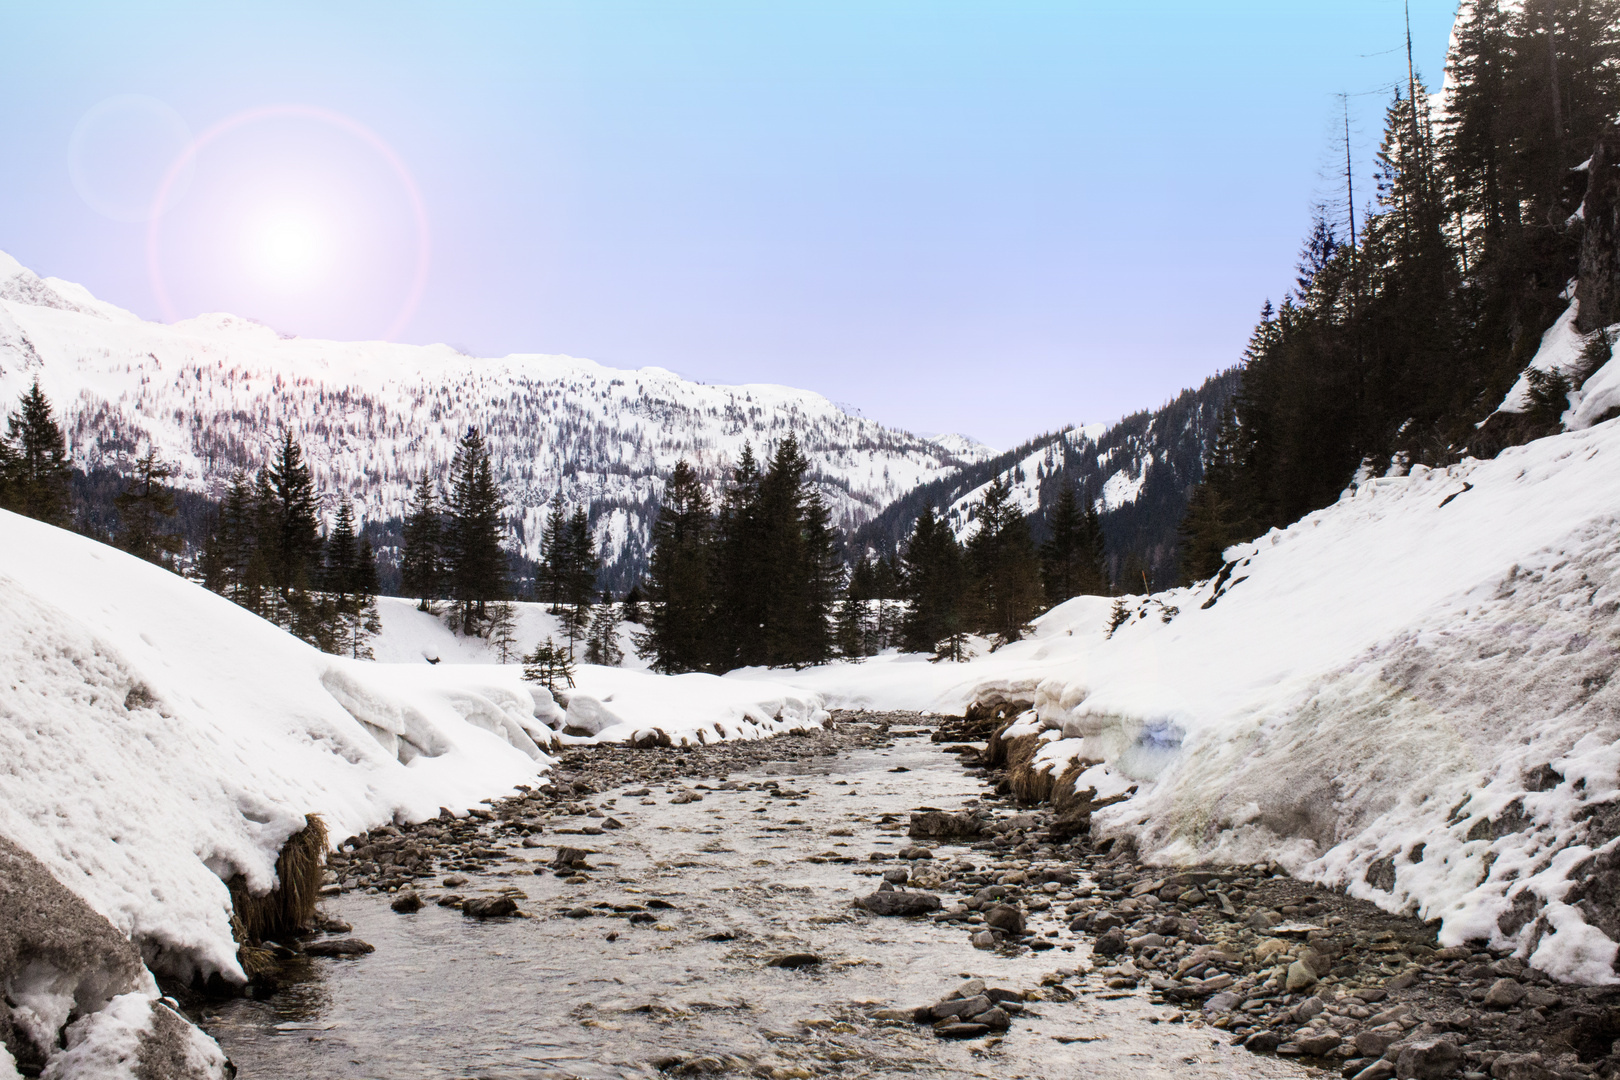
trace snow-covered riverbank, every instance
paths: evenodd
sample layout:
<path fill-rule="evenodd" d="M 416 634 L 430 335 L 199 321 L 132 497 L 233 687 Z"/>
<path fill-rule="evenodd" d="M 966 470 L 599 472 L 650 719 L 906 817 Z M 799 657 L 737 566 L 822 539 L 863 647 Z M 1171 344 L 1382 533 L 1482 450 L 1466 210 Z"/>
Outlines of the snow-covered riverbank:
<path fill-rule="evenodd" d="M 1231 563 L 1215 581 L 1131 601 L 1129 619 L 1109 636 L 1110 600 L 1080 598 L 1043 615 L 1030 638 L 958 666 L 898 655 L 800 672 L 792 680 L 839 706 L 959 710 L 973 702 L 1015 701 L 1027 709 L 1021 728 L 1050 741 L 1041 758 L 1057 771 L 1082 760 L 1106 761 L 1113 782 L 1138 784 L 1136 796 L 1097 815 L 1102 834 L 1131 836 L 1146 857 L 1167 862 L 1276 858 L 1292 871 L 1395 909 L 1443 920 L 1442 940 L 1516 946 L 1539 967 L 1569 979 L 1611 982 L 1620 924 L 1603 897 L 1617 874 L 1620 708 L 1620 424 L 1614 421 L 1507 450 L 1494 460 L 1365 481 L 1334 505 L 1228 553 Z M 780 673 L 739 672 L 731 678 L 781 677 Z"/>

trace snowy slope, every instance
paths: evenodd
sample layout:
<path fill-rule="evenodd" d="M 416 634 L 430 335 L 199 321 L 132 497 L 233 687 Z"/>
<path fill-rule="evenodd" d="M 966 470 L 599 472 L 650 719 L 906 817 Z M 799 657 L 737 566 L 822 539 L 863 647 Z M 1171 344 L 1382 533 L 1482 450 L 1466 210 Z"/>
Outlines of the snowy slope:
<path fill-rule="evenodd" d="M 445 475 L 457 440 L 470 424 L 484 428 L 508 499 L 518 546 L 528 557 L 538 556 L 544 507 L 554 496 L 593 508 L 593 526 L 610 564 L 641 565 L 664 476 L 682 456 L 716 483 L 746 442 L 763 454 L 790 431 L 797 435 L 838 524 L 853 528 L 900 495 L 977 455 L 960 437 L 928 440 L 854 416 L 816 393 L 775 385 L 713 386 L 691 382 L 663 369 L 618 370 L 563 356 L 523 355 L 481 360 L 446 347 L 285 339 L 263 326 L 228 315 L 207 315 L 170 326 L 145 322 L 68 282 L 39 278 L 0 252 L 0 401 L 13 402 L 34 378 L 68 418 L 73 457 L 80 465 L 119 464 L 152 440 L 166 457 L 183 465 L 183 486 L 216 492 L 233 467 L 257 468 L 284 424 L 302 439 L 322 491 L 352 494 L 367 519 L 402 515 L 413 483 L 425 470 Z"/>
<path fill-rule="evenodd" d="M 657 725 L 674 739 L 749 738 L 821 722 L 818 697 L 771 683 L 729 683 L 712 676 L 667 677 L 634 670 L 586 669 L 565 713 L 545 690 L 524 684 L 520 667 L 445 663 L 368 663 L 323 654 L 237 606 L 173 574 L 88 539 L 0 511 L 0 833 L 40 860 L 52 875 L 137 943 L 154 971 L 238 973 L 224 879 L 240 872 L 255 890 L 272 886 L 275 855 L 309 812 L 323 815 L 335 840 L 393 820 L 423 820 L 446 806 L 458 810 L 536 780 L 550 762 L 543 748 L 573 738 L 553 731 L 566 725 L 610 741 Z"/>
<path fill-rule="evenodd" d="M 1516 945 L 1541 968 L 1569 978 L 1611 982 L 1620 922 L 1602 897 L 1620 871 L 1620 577 L 1620 420 L 1508 449 L 1496 459 L 1368 482 L 1295 525 L 1228 552 L 1233 562 L 1222 579 L 1136 601 L 1130 622 L 1106 637 L 1110 600 L 1081 597 L 1042 617 L 1035 637 L 956 667 L 898 655 L 802 673 L 794 680 L 837 704 L 958 710 L 971 700 L 1000 696 L 1031 703 L 1030 730 L 1046 730 L 1048 760 L 1106 759 L 1107 771 L 1142 785 L 1134 798 L 1097 815 L 1104 832 L 1130 834 L 1147 856 L 1167 861 L 1280 859 L 1288 868 L 1388 906 L 1443 920 L 1442 940 Z"/>

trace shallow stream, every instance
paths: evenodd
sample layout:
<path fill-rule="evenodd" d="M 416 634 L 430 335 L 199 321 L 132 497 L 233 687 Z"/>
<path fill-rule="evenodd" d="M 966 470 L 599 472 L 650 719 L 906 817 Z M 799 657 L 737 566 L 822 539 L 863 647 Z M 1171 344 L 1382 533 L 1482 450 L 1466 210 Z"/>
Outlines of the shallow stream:
<path fill-rule="evenodd" d="M 653 807 L 613 790 L 602 794 L 625 829 L 598 837 L 545 835 L 545 841 L 595 849 L 590 883 L 569 885 L 542 868 L 554 849 L 511 847 L 514 861 L 455 890 L 467 896 L 519 888 L 527 918 L 479 921 L 431 903 L 416 914 L 394 914 L 385 895 L 345 894 L 324 904 L 377 951 L 359 959 L 305 960 L 304 976 L 265 1001 L 237 1000 L 206 1010 L 202 1020 L 247 1078 L 487 1078 L 491 1080 L 650 1077 L 661 1070 L 743 1076 L 1224 1077 L 1282 1077 L 1321 1073 L 1228 1047 L 1218 1030 L 1177 1022 L 1139 993 L 1112 994 L 1085 988 L 1075 1001 L 1035 1000 L 1002 1039 L 938 1040 L 926 1026 L 868 1020 L 873 1009 L 932 1004 L 972 975 L 1004 988 L 1037 989 L 1044 974 L 1086 962 L 1085 947 L 1009 957 L 975 949 L 962 928 L 921 919 L 874 918 L 852 909 L 850 900 L 878 886 L 869 852 L 904 848 L 906 815 L 917 808 L 957 809 L 982 789 L 955 761 L 923 739 L 902 737 L 894 747 L 775 765 L 731 779 L 775 779 L 807 796 L 795 802 L 754 791 L 706 792 L 702 801 L 671 805 L 669 791 L 655 786 Z M 641 925 L 610 913 L 572 919 L 563 912 L 600 903 L 647 907 L 654 899 L 673 905 Z M 796 970 L 765 966 L 789 953 L 814 953 L 824 962 Z M 827 855 L 854 856 L 855 864 L 805 861 Z"/>

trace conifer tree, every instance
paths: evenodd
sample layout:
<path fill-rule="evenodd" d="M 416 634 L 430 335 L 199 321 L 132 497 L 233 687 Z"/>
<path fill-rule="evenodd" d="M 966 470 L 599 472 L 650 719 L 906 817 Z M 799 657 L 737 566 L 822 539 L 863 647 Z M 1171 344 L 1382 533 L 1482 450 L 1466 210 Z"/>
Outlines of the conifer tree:
<path fill-rule="evenodd" d="M 855 589 L 848 589 L 837 607 L 835 638 L 838 655 L 857 663 L 868 655 L 865 609 L 866 603 L 858 598 Z"/>
<path fill-rule="evenodd" d="M 268 550 L 272 580 L 285 599 L 290 603 L 292 595 L 308 589 L 315 574 L 320 553 L 320 538 L 317 512 L 318 502 L 311 473 L 304 461 L 302 451 L 289 429 L 283 429 L 281 442 L 269 467 L 260 474 L 266 488 L 259 491 L 259 508 L 268 526 L 267 533 L 261 533 L 258 542 Z"/>
<path fill-rule="evenodd" d="M 1105 595 L 1108 591 L 1105 566 L 1105 553 L 1100 518 L 1093 504 L 1081 509 L 1074 486 L 1065 480 L 1060 490 L 1058 500 L 1049 517 L 1050 536 L 1040 549 L 1042 583 L 1047 602 L 1054 606 L 1076 595 Z"/>
<path fill-rule="evenodd" d="M 628 591 L 625 598 L 622 616 L 623 621 L 640 626 L 643 621 L 643 597 L 639 582 Z"/>
<path fill-rule="evenodd" d="M 158 459 L 154 448 L 149 447 L 147 453 L 136 460 L 134 474 L 128 479 L 124 490 L 114 500 L 119 516 L 117 538 L 120 547 L 142 559 L 169 567 L 182 546 L 180 534 L 161 532 L 164 521 L 174 516 L 176 507 L 174 494 L 165 482 L 177 474 L 176 466 Z"/>
<path fill-rule="evenodd" d="M 352 591 L 358 559 L 359 545 L 352 504 L 345 496 L 340 500 L 333 526 L 328 536 L 326 546 L 326 560 L 321 582 L 322 586 L 326 591 L 339 594 L 346 594 Z"/>
<path fill-rule="evenodd" d="M 501 664 L 507 664 L 517 655 L 516 608 L 510 601 L 502 601 L 491 605 L 488 639 Z"/>
<path fill-rule="evenodd" d="M 409 508 L 403 526 L 403 550 L 401 560 L 401 586 L 406 595 L 419 597 L 419 610 L 430 611 L 430 601 L 443 596 L 443 536 L 442 517 L 431 472 L 424 470 Z"/>
<path fill-rule="evenodd" d="M 960 637 L 965 631 L 966 584 L 961 551 L 948 525 L 937 520 L 931 506 L 925 506 L 919 514 L 901 559 L 904 598 L 909 605 L 901 625 L 901 648 L 911 652 L 933 652 L 945 641 L 949 652 L 959 654 Z"/>
<path fill-rule="evenodd" d="M 447 577 L 452 595 L 459 605 L 459 622 L 463 633 L 470 635 L 482 632 L 489 602 L 506 598 L 505 552 L 502 547 L 503 526 L 501 518 L 502 496 L 494 478 L 488 450 L 479 429 L 471 426 L 460 441 L 452 466 L 452 479 L 448 510 Z"/>
<path fill-rule="evenodd" d="M 975 580 L 979 628 L 1004 642 L 1017 641 L 1039 606 L 1039 577 L 1037 560 L 1026 517 L 1013 501 L 1010 478 L 1002 475 L 988 485 L 977 512 L 978 529 L 967 545 L 967 557 Z"/>
<path fill-rule="evenodd" d="M 54 417 L 52 408 L 36 380 L 22 398 L 18 410 L 10 414 L 8 420 L 8 450 L 3 488 L 4 508 L 61 527 L 68 527 L 71 517 L 71 465 L 67 457 L 64 436 Z"/>
<path fill-rule="evenodd" d="M 796 666 L 824 663 L 834 655 L 833 627 L 832 623 L 842 583 L 842 571 L 835 549 L 835 539 L 828 511 L 819 493 L 811 489 L 804 500 L 803 519 L 803 570 L 805 603 L 802 610 L 801 627 L 788 662 Z"/>
<path fill-rule="evenodd" d="M 716 521 L 713 543 L 715 551 L 714 593 L 717 616 L 712 637 L 712 666 L 716 670 L 767 664 L 767 646 L 762 631 L 766 621 L 767 590 L 765 585 L 768 540 L 760 503 L 762 475 L 750 444 L 745 444 L 722 498 Z"/>
<path fill-rule="evenodd" d="M 554 694 L 564 688 L 574 688 L 574 663 L 567 650 L 556 645 L 552 638 L 548 637 L 544 642 L 537 643 L 534 650 L 524 658 L 524 680 L 542 685 Z"/>
<path fill-rule="evenodd" d="M 810 624 L 810 583 L 805 569 L 813 561 L 807 547 L 803 482 L 809 464 L 799 450 L 795 437 L 790 432 L 779 444 L 759 485 L 758 518 L 762 543 L 762 564 L 759 568 L 757 602 L 762 621 L 759 631 L 764 663 L 773 666 L 796 663 L 805 652 L 807 643 L 815 633 Z"/>
<path fill-rule="evenodd" d="M 684 460 L 678 462 L 664 491 L 659 517 L 653 529 L 653 551 L 646 585 L 647 603 L 643 630 L 634 637 L 638 652 L 659 672 L 672 673 L 705 669 L 712 654 L 710 631 L 713 614 L 713 561 L 709 544 L 713 528 L 709 498 L 698 476 Z"/>
<path fill-rule="evenodd" d="M 575 644 L 587 637 L 591 616 L 591 601 L 595 594 L 600 561 L 590 529 L 587 511 L 581 506 L 575 510 L 568 523 L 564 543 L 566 556 L 565 572 L 562 579 L 563 627 L 570 655 L 574 656 Z"/>
<path fill-rule="evenodd" d="M 554 498 L 549 510 L 542 540 L 542 564 L 536 582 L 536 599 L 550 604 L 549 612 L 554 615 L 561 614 L 572 573 L 571 561 L 574 551 L 569 542 L 569 519 L 564 512 L 560 493 Z"/>
<path fill-rule="evenodd" d="M 610 594 L 604 593 L 592 619 L 587 638 L 585 657 L 587 663 L 605 666 L 619 666 L 623 660 L 623 652 L 618 639 L 620 619 L 618 609 Z"/>

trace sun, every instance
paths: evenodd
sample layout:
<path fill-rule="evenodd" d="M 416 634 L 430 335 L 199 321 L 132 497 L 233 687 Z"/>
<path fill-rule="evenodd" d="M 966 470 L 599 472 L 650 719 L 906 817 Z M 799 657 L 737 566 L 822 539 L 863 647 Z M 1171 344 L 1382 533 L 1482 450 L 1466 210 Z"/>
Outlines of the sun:
<path fill-rule="evenodd" d="M 283 289 L 305 289 L 319 285 L 332 255 L 329 233 L 317 215 L 301 208 L 278 207 L 261 212 L 250 219 L 244 249 L 249 269 L 264 283 Z"/>

